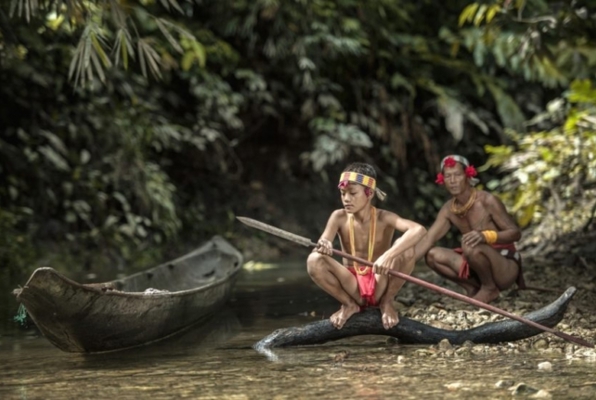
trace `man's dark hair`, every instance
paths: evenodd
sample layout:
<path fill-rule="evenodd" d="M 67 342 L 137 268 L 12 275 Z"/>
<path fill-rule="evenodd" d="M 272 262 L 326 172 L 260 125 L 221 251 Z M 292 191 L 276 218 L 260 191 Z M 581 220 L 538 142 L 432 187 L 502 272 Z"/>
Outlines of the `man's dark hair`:
<path fill-rule="evenodd" d="M 354 172 L 366 175 L 376 179 L 377 175 L 375 170 L 373 166 L 369 164 L 365 163 L 356 162 L 350 164 L 345 168 L 343 172 Z"/>

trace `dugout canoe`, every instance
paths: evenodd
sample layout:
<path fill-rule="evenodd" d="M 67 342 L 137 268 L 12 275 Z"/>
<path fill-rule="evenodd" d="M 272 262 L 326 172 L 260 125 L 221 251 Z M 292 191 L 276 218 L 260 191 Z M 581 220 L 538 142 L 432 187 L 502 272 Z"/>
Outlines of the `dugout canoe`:
<path fill-rule="evenodd" d="M 79 353 L 94 353 L 121 350 L 148 344 L 166 338 L 197 324 L 214 313 L 228 300 L 237 276 L 243 265 L 243 255 L 223 238 L 216 236 L 193 251 L 174 260 L 124 278 L 99 284 L 81 284 L 70 279 L 51 268 L 45 267 L 35 270 L 25 286 L 14 291 L 18 301 L 24 305 L 28 314 L 42 333 L 50 342 L 63 351 Z"/>

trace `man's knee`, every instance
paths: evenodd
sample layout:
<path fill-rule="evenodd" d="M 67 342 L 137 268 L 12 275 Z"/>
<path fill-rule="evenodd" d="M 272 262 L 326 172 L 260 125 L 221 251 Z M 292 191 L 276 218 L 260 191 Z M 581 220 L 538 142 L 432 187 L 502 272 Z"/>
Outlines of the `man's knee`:
<path fill-rule="evenodd" d="M 472 247 L 467 245 L 463 245 L 462 248 L 463 253 L 464 257 L 468 260 L 474 260 L 476 259 L 483 254 L 481 249 L 477 247 Z"/>
<path fill-rule="evenodd" d="M 425 256 L 425 261 L 428 266 L 434 269 L 435 266 L 437 262 L 437 257 L 439 252 L 438 248 L 434 247 L 429 250 Z"/>
<path fill-rule="evenodd" d="M 315 276 L 321 272 L 325 268 L 326 262 L 324 258 L 328 256 L 326 256 L 317 252 L 312 252 L 307 259 L 307 271 L 310 276 Z"/>

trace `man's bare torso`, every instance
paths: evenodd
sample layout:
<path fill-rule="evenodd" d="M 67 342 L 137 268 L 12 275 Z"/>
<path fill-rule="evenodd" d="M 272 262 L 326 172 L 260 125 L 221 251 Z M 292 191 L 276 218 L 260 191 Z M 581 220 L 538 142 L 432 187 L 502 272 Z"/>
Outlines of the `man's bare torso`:
<path fill-rule="evenodd" d="M 386 213 L 389 211 L 377 209 L 377 219 L 376 224 L 374 250 L 372 260 L 373 262 L 392 246 L 395 231 L 395 227 L 387 223 Z M 371 220 L 361 221 L 354 217 L 354 237 L 356 250 L 355 255 L 364 259 L 368 259 L 369 236 Z M 348 213 L 342 210 L 338 220 L 338 233 L 341 245 L 343 251 L 352 254 L 349 232 L 349 224 Z M 344 260 L 344 264 L 352 265 L 351 261 Z"/>
<path fill-rule="evenodd" d="M 443 207 L 446 209 L 447 217 L 453 226 L 457 227 L 461 234 L 464 234 L 474 230 L 478 231 L 489 230 L 497 230 L 498 228 L 493 219 L 491 212 L 485 204 L 488 197 L 492 195 L 484 191 L 478 190 L 476 200 L 472 206 L 464 216 L 459 216 L 449 210 L 453 200 L 449 200 Z"/>

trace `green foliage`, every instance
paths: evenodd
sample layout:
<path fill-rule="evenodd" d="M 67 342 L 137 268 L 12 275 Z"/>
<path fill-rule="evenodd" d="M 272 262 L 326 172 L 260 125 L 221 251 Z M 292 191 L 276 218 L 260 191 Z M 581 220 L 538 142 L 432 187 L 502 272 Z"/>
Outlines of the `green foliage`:
<path fill-rule="evenodd" d="M 463 39 L 460 43 L 473 53 L 477 65 L 487 69 L 498 67 L 516 75 L 522 76 L 525 81 L 538 82 L 547 87 L 563 87 L 569 85 L 571 80 L 590 78 L 596 65 L 596 48 L 589 38 L 589 32 L 594 29 L 590 9 L 581 2 L 566 2 L 552 6 L 542 1 L 526 1 L 496 0 L 489 4 L 476 2 L 468 5 L 460 15 L 459 26 L 473 25 L 461 31 Z"/>
<path fill-rule="evenodd" d="M 128 69 L 130 59 L 138 60 L 143 76 L 147 78 L 149 73 L 155 78 L 162 78 L 162 70 L 177 64 L 170 53 L 171 49 L 181 55 L 182 67 L 187 71 L 194 62 L 204 68 L 206 60 L 204 47 L 182 24 L 151 13 L 156 4 L 156 0 L 143 0 L 138 5 L 119 0 L 11 0 L 10 15 L 25 18 L 28 23 L 36 17 L 43 22 L 42 30 L 60 31 L 80 35 L 70 65 L 68 76 L 77 85 L 93 84 L 96 78 L 106 84 L 106 71 L 121 64 L 124 69 Z M 192 1 L 187 1 L 181 6 L 177 0 L 160 0 L 159 3 L 169 12 L 189 16 L 192 12 Z"/>
<path fill-rule="evenodd" d="M 231 46 L 208 30 L 195 29 L 199 42 L 181 26 L 162 18 L 154 1 L 146 1 L 131 8 L 122 2 L 112 0 L 92 2 L 32 2 L 34 12 L 24 15 L 17 5 L 13 12 L 29 19 L 13 18 L 11 27 L 0 19 L 0 73 L 5 84 L 0 89 L 0 95 L 5 105 L 0 111 L 3 129 L 0 136 L 0 206 L 13 213 L 18 209 L 29 210 L 12 229 L 7 229 L 5 239 L 13 245 L 2 248 L 15 259 L 19 259 L 18 245 L 24 238 L 40 246 L 49 240 L 77 252 L 108 255 L 108 260 L 131 261 L 159 255 L 154 249 L 176 239 L 184 227 L 194 227 L 196 234 L 216 233 L 216 223 L 204 228 L 199 224 L 210 211 L 201 202 L 209 201 L 209 196 L 200 197 L 207 186 L 196 173 L 213 175 L 215 181 L 224 181 L 218 174 L 236 173 L 240 167 L 226 134 L 244 126 L 239 114 L 246 95 L 258 98 L 261 104 L 273 101 L 262 91 L 263 79 L 253 72 L 234 71 L 239 57 Z M 167 47 L 180 52 L 184 65 L 179 75 L 174 76 L 176 61 L 168 57 Z M 126 72 L 114 67 L 127 66 L 130 57 L 139 62 L 139 56 L 145 57 L 137 69 Z M 149 70 L 165 78 L 160 85 L 151 84 L 145 79 Z M 205 71 L 207 57 L 211 57 L 216 73 Z M 224 78 L 233 72 L 234 87 Z M 158 66 L 154 50 L 144 46 L 152 46 L 162 61 Z M 78 80 L 74 90 L 66 79 Z M 117 24 L 111 19 L 126 19 L 126 24 Z M 156 39 L 158 33 L 166 40 L 163 44 Z M 219 74 L 224 63 L 229 73 Z M 146 53 L 133 52 L 140 45 Z M 184 4 L 184 12 L 189 13 L 189 4 Z M 13 268 L 25 264 L 12 262 Z M 162 5 L 176 2 L 163 0 Z"/>
<path fill-rule="evenodd" d="M 11 211 L 0 208 L 0 231 L 3 235 L 0 235 L 0 266 L 6 270 L 15 270 L 34 261 L 37 254 L 31 242 L 28 232 L 24 232 L 21 225 L 27 220 L 27 217 L 31 215 L 32 210 L 24 208 Z"/>
<path fill-rule="evenodd" d="M 446 151 L 466 154 L 476 163 L 485 158 L 484 145 L 505 151 L 501 144 L 510 142 L 503 130 L 525 131 L 527 116 L 536 114 L 556 93 L 547 89 L 563 87 L 574 78 L 592 77 L 596 53 L 586 34 L 591 19 L 581 17 L 581 5 L 574 3 L 555 8 L 541 1 L 452 2 L 389 0 L 362 2 L 351 0 L 306 0 L 282 2 L 277 0 L 133 1 L 109 0 L 14 0 L 12 11 L 0 7 L 0 126 L 0 208 L 14 214 L 19 209 L 32 210 L 13 226 L 13 235 L 23 234 L 35 241 L 68 240 L 73 249 L 116 249 L 124 259 L 160 253 L 155 248 L 182 236 L 221 232 L 232 225 L 230 202 L 246 208 L 249 202 L 237 194 L 243 183 L 262 180 L 259 169 L 283 179 L 320 175 L 353 158 L 368 161 L 380 167 L 379 184 L 402 197 L 418 219 L 434 214 L 443 194 L 433 183 L 437 164 Z M 535 121 L 537 130 L 550 131 L 550 117 Z M 584 91 L 574 89 L 571 100 Z"/>
<path fill-rule="evenodd" d="M 554 100 L 545 113 L 534 118 L 529 124 L 542 123 L 546 120 L 551 120 L 555 126 L 551 129 L 524 134 L 510 133 L 516 146 L 487 146 L 486 151 L 490 156 L 485 167 L 501 167 L 509 173 L 501 182 L 502 197 L 516 215 L 520 224 L 526 226 L 531 223 L 549 222 L 558 228 L 559 234 L 582 228 L 591 216 L 586 212 L 591 208 L 596 186 L 596 89 L 590 80 L 575 80 L 571 85 L 563 100 Z M 561 114 L 566 117 L 561 121 Z"/>

